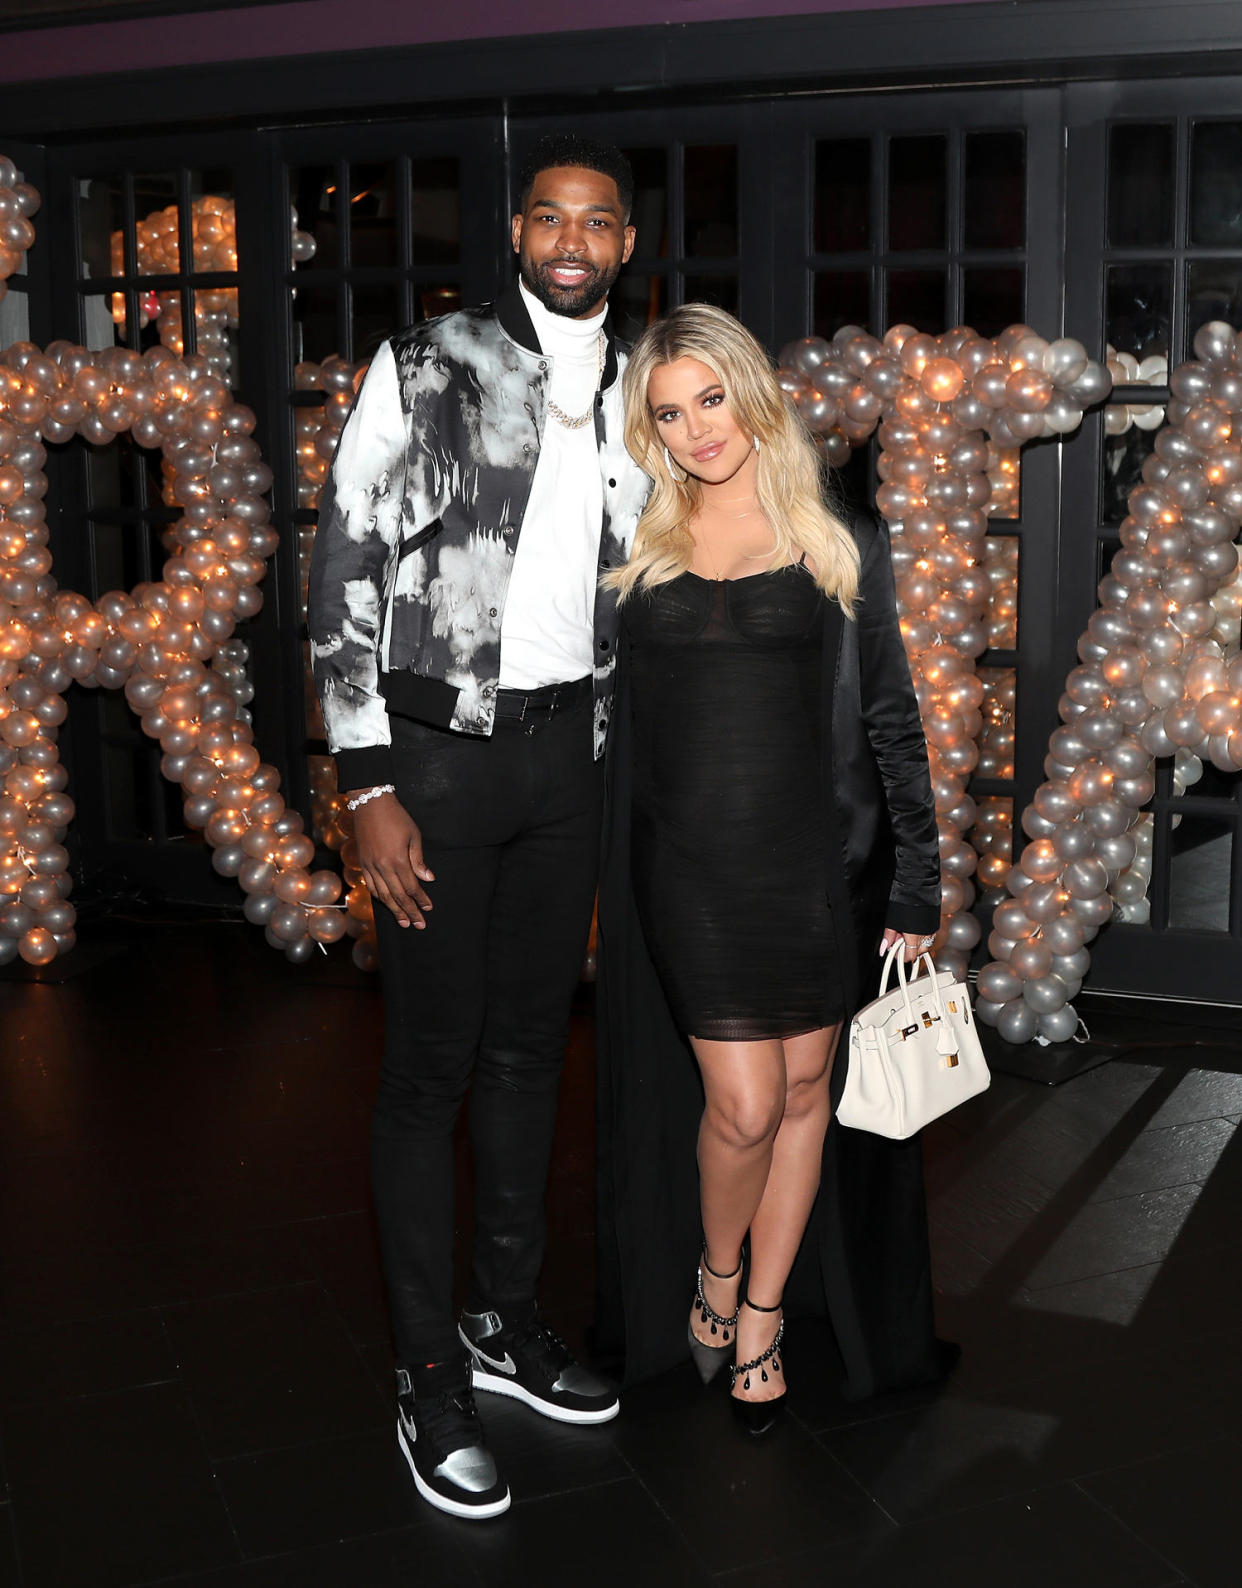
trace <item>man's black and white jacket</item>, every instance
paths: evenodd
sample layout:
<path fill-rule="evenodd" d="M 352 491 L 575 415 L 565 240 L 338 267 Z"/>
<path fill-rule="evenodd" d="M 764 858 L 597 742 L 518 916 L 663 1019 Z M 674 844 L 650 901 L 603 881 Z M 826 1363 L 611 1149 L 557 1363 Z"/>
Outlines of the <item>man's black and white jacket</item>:
<path fill-rule="evenodd" d="M 337 448 L 324 490 L 311 565 L 308 616 L 313 670 L 330 748 L 337 759 L 342 789 L 391 781 L 389 711 L 469 734 L 488 736 L 494 721 L 506 595 L 540 449 L 551 370 L 515 284 L 494 303 L 407 328 L 383 344 L 372 363 Z M 603 510 L 598 560 L 601 573 L 626 560 L 650 484 L 625 451 L 620 376 L 626 360 L 606 320 L 607 353 L 594 418 L 603 488 Z M 604 750 L 614 678 L 617 614 L 615 593 L 599 589 L 594 616 L 594 716 L 596 757 Z"/>

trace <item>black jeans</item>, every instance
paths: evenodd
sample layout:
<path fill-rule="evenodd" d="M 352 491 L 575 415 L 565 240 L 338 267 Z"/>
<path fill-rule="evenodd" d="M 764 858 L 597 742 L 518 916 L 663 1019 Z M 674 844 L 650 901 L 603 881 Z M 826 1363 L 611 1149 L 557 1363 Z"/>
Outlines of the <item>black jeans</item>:
<path fill-rule="evenodd" d="M 398 1362 L 416 1365 L 459 1353 L 452 1301 L 454 1214 L 453 1128 L 472 1077 L 471 1122 L 476 1174 L 475 1225 L 470 1310 L 522 1311 L 533 1303 L 545 1242 L 544 1197 L 569 1009 L 579 975 L 597 879 L 602 772 L 592 755 L 591 699 L 533 726 L 498 720 L 490 739 L 474 738 L 392 718 L 397 794 L 422 831 L 426 861 L 434 873 L 427 929 L 399 928 L 383 905 L 375 906 L 385 1003 L 385 1049 L 372 1131 L 373 1184 Z"/>

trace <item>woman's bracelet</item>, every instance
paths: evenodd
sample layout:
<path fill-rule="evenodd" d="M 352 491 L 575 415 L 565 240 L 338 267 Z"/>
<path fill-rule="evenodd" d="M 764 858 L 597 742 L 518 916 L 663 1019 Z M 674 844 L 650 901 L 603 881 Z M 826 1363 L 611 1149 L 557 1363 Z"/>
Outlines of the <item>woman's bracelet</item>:
<path fill-rule="evenodd" d="M 346 807 L 350 812 L 354 812 L 363 805 L 374 799 L 386 794 L 395 794 L 396 790 L 393 784 L 384 784 L 374 786 L 351 798 L 346 801 Z"/>

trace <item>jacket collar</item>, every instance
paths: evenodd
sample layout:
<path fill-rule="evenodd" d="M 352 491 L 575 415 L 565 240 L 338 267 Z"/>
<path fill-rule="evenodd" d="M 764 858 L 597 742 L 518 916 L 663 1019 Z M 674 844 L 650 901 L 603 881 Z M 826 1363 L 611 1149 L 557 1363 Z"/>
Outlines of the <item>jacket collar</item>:
<path fill-rule="evenodd" d="M 500 326 L 508 336 L 520 346 L 537 355 L 542 352 L 527 308 L 516 279 L 498 296 L 496 310 Z M 604 321 L 606 349 L 605 363 L 601 378 L 601 389 L 608 389 L 615 381 L 618 374 L 618 363 L 613 316 L 610 305 Z"/>

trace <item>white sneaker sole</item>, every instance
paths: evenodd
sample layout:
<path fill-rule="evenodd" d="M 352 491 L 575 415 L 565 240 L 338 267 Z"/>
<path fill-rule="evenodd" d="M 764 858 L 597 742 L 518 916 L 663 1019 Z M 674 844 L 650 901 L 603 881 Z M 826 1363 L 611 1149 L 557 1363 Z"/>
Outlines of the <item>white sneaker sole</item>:
<path fill-rule="evenodd" d="M 476 1353 L 471 1349 L 473 1364 L 473 1388 L 517 1400 L 549 1419 L 570 1424 L 584 1425 L 599 1424 L 612 1420 L 619 1414 L 620 1407 L 619 1398 L 603 1410 L 589 1411 L 557 1405 L 539 1398 L 507 1376 L 489 1371 L 480 1361 Z"/>
<path fill-rule="evenodd" d="M 507 1489 L 502 1499 L 483 1505 L 471 1505 L 448 1498 L 429 1486 L 418 1471 L 399 1419 L 398 1420 L 398 1444 L 410 1470 L 419 1493 L 432 1506 L 443 1512 L 464 1519 L 489 1519 L 502 1514 L 510 1508 L 511 1496 Z"/>

